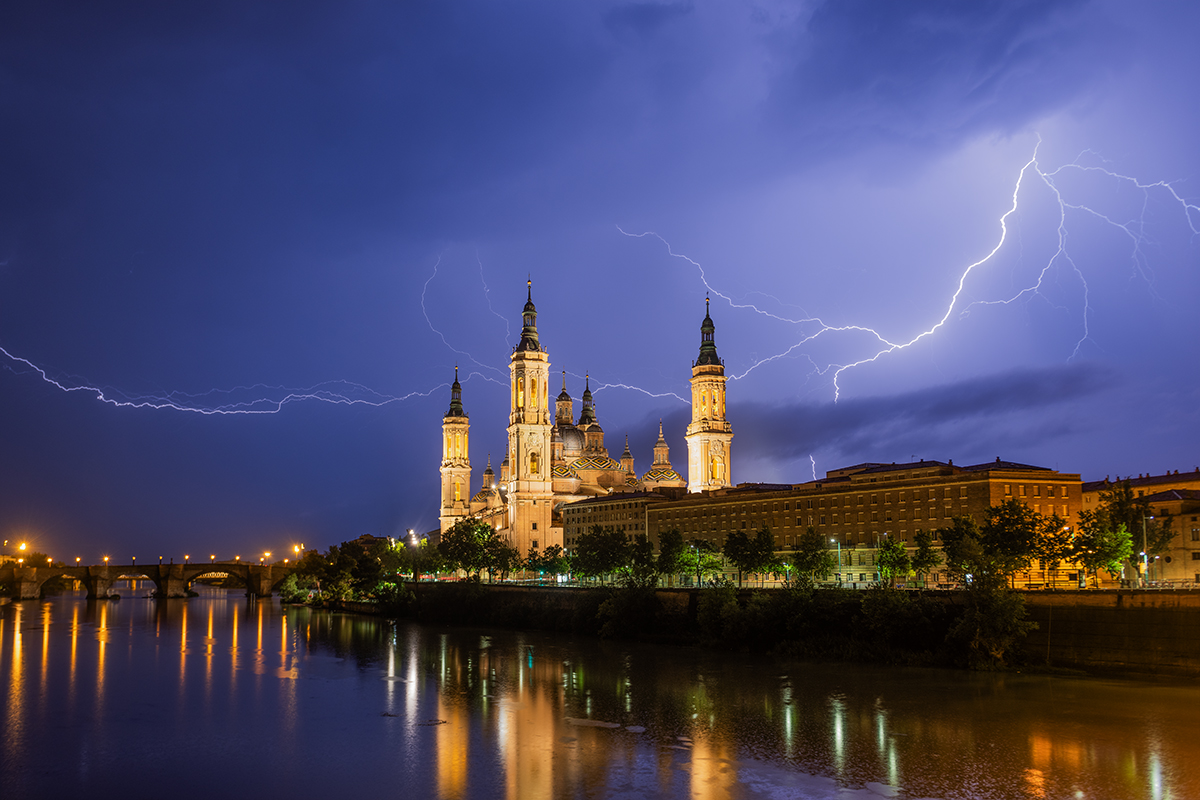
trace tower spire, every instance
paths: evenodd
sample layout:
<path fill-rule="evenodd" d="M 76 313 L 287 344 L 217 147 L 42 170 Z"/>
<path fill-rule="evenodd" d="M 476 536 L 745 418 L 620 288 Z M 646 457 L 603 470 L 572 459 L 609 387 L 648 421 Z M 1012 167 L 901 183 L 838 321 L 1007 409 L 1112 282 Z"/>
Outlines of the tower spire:
<path fill-rule="evenodd" d="M 520 341 L 516 347 L 517 351 L 541 351 L 537 329 L 537 313 L 535 305 L 532 300 L 532 282 L 530 277 L 527 281 L 527 301 L 523 310 L 523 327 Z"/>

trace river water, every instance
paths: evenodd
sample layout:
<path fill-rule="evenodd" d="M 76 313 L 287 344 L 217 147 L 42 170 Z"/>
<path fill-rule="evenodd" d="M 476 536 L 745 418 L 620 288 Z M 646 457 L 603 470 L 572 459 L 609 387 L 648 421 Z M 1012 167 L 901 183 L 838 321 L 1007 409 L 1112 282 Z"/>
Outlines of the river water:
<path fill-rule="evenodd" d="M 1200 798 L 1200 689 L 1193 685 L 844 665 L 806 665 L 711 651 L 564 638 L 539 633 L 427 627 L 247 600 L 239 592 L 205 589 L 201 597 L 160 602 L 128 595 L 121 602 L 89 603 L 80 594 L 0 608 L 0 676 L 4 689 L 0 798 L 92 797 L 231 798 L 315 797 L 509 798 Z"/>

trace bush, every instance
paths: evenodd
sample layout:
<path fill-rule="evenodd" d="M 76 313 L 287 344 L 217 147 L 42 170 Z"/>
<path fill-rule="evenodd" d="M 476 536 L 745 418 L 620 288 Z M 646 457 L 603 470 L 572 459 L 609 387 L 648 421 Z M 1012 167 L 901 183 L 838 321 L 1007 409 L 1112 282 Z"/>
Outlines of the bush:
<path fill-rule="evenodd" d="M 1010 651 L 1030 631 L 1037 628 L 1036 623 L 1025 621 L 1026 613 L 1024 599 L 1015 591 L 988 585 L 975 587 L 968 591 L 968 605 L 963 615 L 950 631 L 946 641 L 955 649 L 958 662 L 972 669 L 996 669 L 1004 667 Z"/>

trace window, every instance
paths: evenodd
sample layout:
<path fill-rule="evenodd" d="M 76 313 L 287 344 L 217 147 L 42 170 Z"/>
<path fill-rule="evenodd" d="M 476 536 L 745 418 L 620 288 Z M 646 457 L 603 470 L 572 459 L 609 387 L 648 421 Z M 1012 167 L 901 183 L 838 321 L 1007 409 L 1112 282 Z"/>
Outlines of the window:
<path fill-rule="evenodd" d="M 539 544 L 538 540 L 533 540 L 532 539 L 531 544 L 532 549 L 538 549 L 539 545 Z"/>
<path fill-rule="evenodd" d="M 1191 541 L 1200 541 L 1200 528 L 1191 528 Z"/>
<path fill-rule="evenodd" d="M 1041 486 L 1035 485 L 1033 488 L 1033 496 L 1038 497 L 1040 497 Z"/>
<path fill-rule="evenodd" d="M 1191 554 L 1191 560 L 1196 561 L 1200 561 L 1200 551 L 1193 551 Z"/>
<path fill-rule="evenodd" d="M 960 498 L 967 498 L 967 487 L 963 486 L 959 490 L 959 494 Z"/>
<path fill-rule="evenodd" d="M 826 519 L 824 515 L 819 516 L 819 524 L 823 526 L 826 524 Z M 1198 530 L 1194 528 L 1193 533 L 1193 539 L 1195 540 L 1198 534 Z"/>
<path fill-rule="evenodd" d="M 532 522 L 531 529 L 535 531 L 538 529 L 538 523 L 536 522 Z"/>
<path fill-rule="evenodd" d="M 1004 495 L 1007 497 L 1011 496 L 1012 492 L 1011 491 L 1011 484 L 1004 484 Z"/>
<path fill-rule="evenodd" d="M 1025 497 L 1026 495 L 1026 486 L 1024 485 L 1020 485 L 1019 488 L 1019 496 L 1021 497 Z"/>

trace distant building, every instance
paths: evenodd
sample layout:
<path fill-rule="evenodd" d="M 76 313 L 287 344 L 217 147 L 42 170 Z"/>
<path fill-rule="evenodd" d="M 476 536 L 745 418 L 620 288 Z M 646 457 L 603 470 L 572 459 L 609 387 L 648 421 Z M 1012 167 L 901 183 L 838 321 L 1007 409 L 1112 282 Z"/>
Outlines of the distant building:
<path fill-rule="evenodd" d="M 646 532 L 656 545 L 661 532 L 678 527 L 686 540 L 701 539 L 720 549 L 728 532 L 739 529 L 750 533 L 765 525 L 774 533 L 778 551 L 789 552 L 809 526 L 813 527 L 839 556 L 839 568 L 835 579 L 845 583 L 869 583 L 878 579 L 875 568 L 878 545 L 888 536 L 894 537 L 913 550 L 915 533 L 947 527 L 954 516 L 967 516 L 982 524 L 988 508 L 1014 498 L 1044 515 L 1056 514 L 1074 528 L 1081 505 L 1080 475 L 999 460 L 960 468 L 951 462 L 923 461 L 904 464 L 867 463 L 829 471 L 825 479 L 792 485 L 751 484 L 649 505 L 646 510 Z M 1019 577 L 1026 584 L 1042 584 L 1049 578 L 1068 583 L 1078 580 L 1077 570 L 1063 568 L 1058 576 L 1046 576 L 1039 568 Z M 944 567 L 929 577 L 932 584 L 946 584 L 951 580 Z"/>
<path fill-rule="evenodd" d="M 1171 489 L 1144 496 L 1150 505 L 1151 514 L 1158 519 L 1169 517 L 1173 536 L 1168 550 L 1156 558 L 1149 566 L 1148 579 L 1152 582 L 1167 582 L 1173 585 L 1180 584 L 1188 586 L 1200 585 L 1200 489 Z M 1140 531 L 1131 531 L 1136 551 L 1141 551 Z"/>

